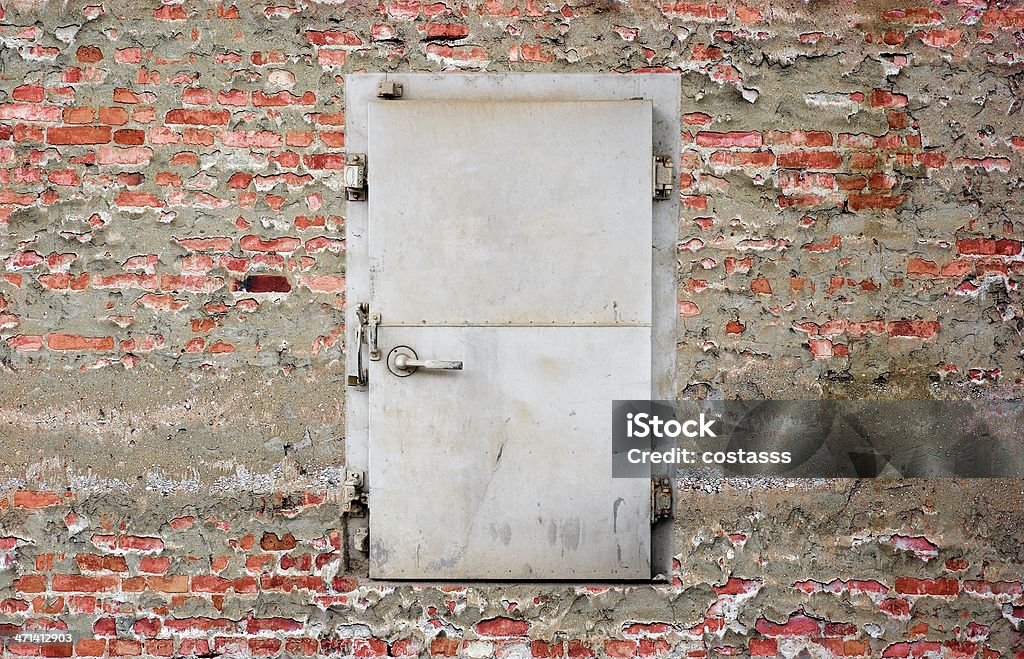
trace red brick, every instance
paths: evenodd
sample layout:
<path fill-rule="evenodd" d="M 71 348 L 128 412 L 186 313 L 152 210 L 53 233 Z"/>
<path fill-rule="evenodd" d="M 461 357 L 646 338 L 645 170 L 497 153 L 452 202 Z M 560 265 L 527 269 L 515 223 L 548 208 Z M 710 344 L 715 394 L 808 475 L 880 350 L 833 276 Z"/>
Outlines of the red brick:
<path fill-rule="evenodd" d="M 78 656 L 88 656 L 99 657 L 106 653 L 106 639 L 80 639 L 75 645 L 74 654 Z"/>
<path fill-rule="evenodd" d="M 145 141 L 145 131 L 132 129 L 122 129 L 114 132 L 113 139 L 115 143 L 123 145 L 142 145 Z"/>
<path fill-rule="evenodd" d="M 239 624 L 232 620 L 224 618 L 194 617 L 188 617 L 178 618 L 168 617 L 164 622 L 165 627 L 176 632 L 200 632 L 207 633 L 211 632 L 226 633 L 233 633 L 238 631 Z"/>
<path fill-rule="evenodd" d="M 57 145 L 83 145 L 102 144 L 110 142 L 112 138 L 112 129 L 108 126 L 83 126 L 79 127 L 51 127 L 46 129 L 46 143 Z"/>
<path fill-rule="evenodd" d="M 165 205 L 155 194 L 144 192 L 133 192 L 125 191 L 118 194 L 114 201 L 117 206 L 142 208 L 147 207 L 159 208 Z"/>
<path fill-rule="evenodd" d="M 229 237 L 197 237 L 195 238 L 180 238 L 176 240 L 181 246 L 190 251 L 203 252 L 227 252 L 231 250 L 233 246 L 233 239 Z"/>
<path fill-rule="evenodd" d="M 908 263 L 907 270 L 908 276 L 939 276 L 939 267 L 935 262 L 918 258 L 911 258 Z"/>
<path fill-rule="evenodd" d="M 263 239 L 262 237 L 254 235 L 247 235 L 239 238 L 239 244 L 242 249 L 247 251 L 262 252 L 289 253 L 293 252 L 299 248 L 302 243 L 300 239 L 291 237 L 284 237 L 269 239 Z"/>
<path fill-rule="evenodd" d="M 249 93 L 243 90 L 231 89 L 233 90 L 217 92 L 217 103 L 221 105 L 236 107 L 243 107 L 249 104 Z"/>
<path fill-rule="evenodd" d="M 280 146 L 283 141 L 280 135 L 271 131 L 265 130 L 260 131 L 225 131 L 219 134 L 223 145 L 235 147 L 260 148 L 272 148 Z"/>
<path fill-rule="evenodd" d="M 774 623 L 764 618 L 758 619 L 755 624 L 756 631 L 766 636 L 775 636 L 792 637 L 796 636 L 807 637 L 819 636 L 822 632 L 821 623 L 804 615 L 793 615 L 784 623 L 780 624 Z"/>
<path fill-rule="evenodd" d="M 312 105 L 316 103 L 316 97 L 314 93 L 310 92 L 305 92 L 302 96 L 298 96 L 287 91 L 283 91 L 273 94 L 267 94 L 258 90 L 252 93 L 251 101 L 254 106 L 259 107 L 278 107 L 292 105 Z"/>
<path fill-rule="evenodd" d="M 17 490 L 14 494 L 14 503 L 15 507 L 27 509 L 37 509 L 59 504 L 62 500 L 57 493 L 45 491 Z"/>
<path fill-rule="evenodd" d="M 324 275 L 317 276 L 308 275 L 298 277 L 298 283 L 313 292 L 322 293 L 343 293 L 345 290 L 346 281 L 344 276 Z"/>
<path fill-rule="evenodd" d="M 748 131 L 742 132 L 737 131 L 724 133 L 710 132 L 698 132 L 696 136 L 696 143 L 700 146 L 706 147 L 721 148 L 739 147 L 744 148 L 759 148 L 762 144 L 762 137 L 760 133 Z"/>
<path fill-rule="evenodd" d="M 728 19 L 728 9 L 718 5 L 706 3 L 694 2 L 684 2 L 667 3 L 662 6 L 662 11 L 666 16 L 675 17 L 691 20 L 703 20 L 718 21 Z"/>
<path fill-rule="evenodd" d="M 298 545 L 292 533 L 287 533 L 282 536 L 268 532 L 263 535 L 260 544 L 261 549 L 268 551 L 287 551 L 293 549 Z"/>
<path fill-rule="evenodd" d="M 47 338 L 47 345 L 51 350 L 66 351 L 112 351 L 114 347 L 114 341 L 113 337 L 95 337 L 67 334 L 50 334 Z"/>
<path fill-rule="evenodd" d="M 970 238 L 956 241 L 957 253 L 969 255 L 1000 256 L 1017 256 L 1021 254 L 1022 248 L 1022 242 L 1017 240 L 1004 239 Z"/>
<path fill-rule="evenodd" d="M 100 123 L 111 125 L 122 125 L 128 122 L 129 118 L 128 114 L 123 108 L 115 107 L 101 107 L 99 110 L 99 119 Z"/>
<path fill-rule="evenodd" d="M 0 106 L 0 120 L 18 120 L 34 122 L 55 122 L 60 121 L 62 114 L 62 110 L 59 106 L 17 103 L 9 103 Z"/>
<path fill-rule="evenodd" d="M 95 63 L 103 60 L 103 54 L 101 50 L 94 46 L 82 46 L 77 49 L 76 56 L 77 61 L 84 63 Z"/>
<path fill-rule="evenodd" d="M 165 557 L 158 557 L 146 556 L 141 559 L 139 566 L 139 571 L 143 573 L 156 574 L 164 574 L 169 569 L 170 563 L 170 559 Z"/>
<path fill-rule="evenodd" d="M 41 85 L 25 84 L 14 88 L 12 92 L 12 98 L 16 101 L 22 102 L 37 103 L 45 101 L 45 89 Z"/>
<path fill-rule="evenodd" d="M 14 580 L 13 585 L 14 589 L 19 592 L 32 593 L 44 592 L 46 589 L 46 575 L 24 575 Z"/>
<path fill-rule="evenodd" d="M 606 657 L 615 658 L 629 658 L 637 656 L 638 646 L 637 642 L 632 640 L 619 640 L 609 639 L 604 642 L 604 649 Z"/>
<path fill-rule="evenodd" d="M 262 632 L 280 632 L 285 633 L 295 631 L 302 629 L 303 624 L 296 620 L 283 617 L 269 617 L 267 618 L 250 618 L 246 620 L 245 625 L 246 632 L 250 634 L 258 634 Z"/>
<path fill-rule="evenodd" d="M 531 656 L 536 657 L 548 658 L 555 657 L 564 657 L 564 644 L 561 642 L 554 642 L 550 643 L 540 640 L 533 640 L 531 643 Z"/>
<path fill-rule="evenodd" d="M 434 637 L 430 643 L 430 656 L 443 656 L 452 657 L 456 656 L 459 649 L 460 643 L 458 639 L 446 637 Z"/>
<path fill-rule="evenodd" d="M 118 538 L 117 545 L 119 549 L 130 551 L 150 552 L 152 551 L 156 552 L 161 551 L 164 547 L 164 543 L 160 538 L 154 537 L 125 535 Z"/>
<path fill-rule="evenodd" d="M 79 554 L 75 557 L 76 563 L 81 571 L 100 571 L 127 572 L 128 568 L 124 558 L 119 556 L 104 556 L 93 554 Z"/>
<path fill-rule="evenodd" d="M 207 110 L 185 109 L 175 109 L 167 112 L 165 119 L 166 124 L 193 125 L 227 125 L 230 118 L 230 111 L 226 110 Z"/>
<path fill-rule="evenodd" d="M 886 90 L 876 89 L 872 91 L 871 100 L 871 105 L 875 107 L 895 108 L 907 106 L 908 101 L 907 96 L 902 94 L 895 94 Z"/>
<path fill-rule="evenodd" d="M 139 618 L 133 623 L 132 628 L 133 632 L 138 635 L 144 637 L 151 638 L 158 635 L 163 627 L 159 618 Z"/>
<path fill-rule="evenodd" d="M 581 658 L 596 657 L 595 653 L 591 647 L 587 645 L 582 641 L 577 639 L 571 639 L 568 641 L 567 656 L 571 658 Z"/>
<path fill-rule="evenodd" d="M 388 644 L 383 640 L 376 638 L 369 638 L 365 639 L 354 639 L 353 644 L 353 655 L 356 657 L 379 657 L 388 656 Z"/>
<path fill-rule="evenodd" d="M 815 151 L 797 150 L 783 153 L 777 155 L 778 167 L 789 169 L 801 169 L 824 170 L 838 169 L 842 163 L 842 158 L 835 151 Z"/>
<path fill-rule="evenodd" d="M 428 22 L 417 26 L 417 29 L 423 36 L 429 39 L 461 39 L 469 36 L 469 26 L 464 23 L 450 23 Z"/>
<path fill-rule="evenodd" d="M 141 656 L 142 652 L 142 645 L 141 641 L 117 638 L 109 640 L 109 647 L 111 656 L 117 656 L 121 657 L 130 656 Z"/>
<path fill-rule="evenodd" d="M 775 155 L 768 151 L 746 152 L 738 152 L 721 151 L 711 154 L 710 161 L 713 165 L 727 166 L 759 168 L 769 167 L 775 164 L 776 160 Z"/>
<path fill-rule="evenodd" d="M 214 93 L 208 89 L 196 87 L 187 87 L 182 92 L 182 102 L 186 104 L 195 105 L 209 105 L 213 103 L 214 99 Z"/>
<path fill-rule="evenodd" d="M 41 350 L 43 346 L 43 337 L 36 335 L 16 335 L 6 339 L 7 343 L 16 350 L 27 352 L 33 352 Z"/>
<path fill-rule="evenodd" d="M 331 30 L 325 31 L 307 30 L 306 35 L 309 42 L 314 45 L 321 46 L 361 46 L 363 43 L 359 36 L 352 32 Z"/>
<path fill-rule="evenodd" d="M 497 617 L 481 621 L 475 625 L 476 632 L 482 636 L 493 637 L 522 636 L 526 634 L 529 629 L 529 623 L 525 620 L 502 617 Z"/>
<path fill-rule="evenodd" d="M 774 638 L 752 638 L 749 643 L 749 652 L 752 657 L 775 657 L 778 653 L 778 641 Z"/>
<path fill-rule="evenodd" d="M 770 144 L 780 144 L 792 146 L 807 147 L 825 147 L 833 145 L 833 137 L 829 132 L 821 131 L 777 131 L 773 130 L 765 133 L 765 141 Z"/>
<path fill-rule="evenodd" d="M 872 194 L 851 194 L 848 199 L 848 203 L 850 210 L 857 212 L 867 210 L 889 210 L 897 208 L 906 200 L 906 195 L 892 195 Z"/>
<path fill-rule="evenodd" d="M 52 590 L 58 592 L 102 592 L 115 590 L 119 583 L 119 579 L 116 575 L 86 576 L 63 574 L 57 574 L 52 577 Z"/>
<path fill-rule="evenodd" d="M 954 579 L 924 579 L 905 577 L 898 577 L 895 582 L 895 591 L 900 594 L 917 595 L 948 596 L 956 596 L 959 592 L 959 582 Z"/>
<path fill-rule="evenodd" d="M 314 154 L 303 156 L 302 160 L 304 165 L 311 170 L 340 170 L 344 168 L 345 162 L 345 156 L 341 154 L 321 153 L 323 154 Z"/>

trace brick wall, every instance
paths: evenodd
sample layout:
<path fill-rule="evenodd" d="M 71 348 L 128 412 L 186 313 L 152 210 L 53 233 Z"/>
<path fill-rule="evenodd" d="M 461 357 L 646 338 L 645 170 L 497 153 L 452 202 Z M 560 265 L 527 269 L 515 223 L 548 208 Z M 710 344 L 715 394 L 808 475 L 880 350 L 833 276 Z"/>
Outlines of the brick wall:
<path fill-rule="evenodd" d="M 344 204 L 338 191 L 345 141 L 344 73 L 356 71 L 681 71 L 684 109 L 681 170 L 679 387 L 690 396 L 1015 396 L 1021 381 L 1021 195 L 1024 7 L 1014 3 L 779 2 L 755 3 L 482 2 L 274 3 L 36 2 L 0 2 L 0 470 L 0 630 L 67 628 L 79 640 L 51 652 L 84 656 L 303 656 L 324 655 L 569 656 L 1023 656 L 1024 488 L 1018 483 L 677 483 L 676 565 L 670 587 L 595 587 L 584 585 L 424 586 L 368 584 L 336 506 L 343 469 Z M 22 645 L 8 651 L 32 655 L 39 646 Z"/>

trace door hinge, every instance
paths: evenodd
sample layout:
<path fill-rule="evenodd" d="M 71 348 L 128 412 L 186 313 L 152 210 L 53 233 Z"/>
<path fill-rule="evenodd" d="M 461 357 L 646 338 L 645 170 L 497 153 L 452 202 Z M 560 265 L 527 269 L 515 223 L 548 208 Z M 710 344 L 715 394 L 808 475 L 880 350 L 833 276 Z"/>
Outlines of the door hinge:
<path fill-rule="evenodd" d="M 350 201 L 365 201 L 367 196 L 366 165 L 366 154 L 348 154 L 343 175 L 346 194 L 346 199 Z"/>
<path fill-rule="evenodd" d="M 675 176 L 673 163 L 671 156 L 655 156 L 653 160 L 653 199 L 658 200 L 666 200 L 670 199 L 674 185 Z"/>
<path fill-rule="evenodd" d="M 352 517 L 362 517 L 366 515 L 367 509 L 367 495 L 363 492 L 364 478 L 363 472 L 353 469 L 346 469 L 346 478 L 343 485 L 342 498 L 342 512 Z"/>
<path fill-rule="evenodd" d="M 378 83 L 376 96 L 379 98 L 390 99 L 401 98 L 403 94 L 403 87 L 402 83 L 385 80 Z"/>
<path fill-rule="evenodd" d="M 670 478 L 666 476 L 657 476 L 651 478 L 651 522 L 654 523 L 663 520 L 672 518 L 672 482 Z"/>

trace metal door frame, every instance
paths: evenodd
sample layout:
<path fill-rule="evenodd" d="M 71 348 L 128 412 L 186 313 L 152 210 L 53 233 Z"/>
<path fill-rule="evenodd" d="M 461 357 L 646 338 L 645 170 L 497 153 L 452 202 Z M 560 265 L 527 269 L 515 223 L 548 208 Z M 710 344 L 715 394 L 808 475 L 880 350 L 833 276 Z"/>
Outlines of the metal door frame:
<path fill-rule="evenodd" d="M 525 73 L 480 74 L 404 73 L 364 73 L 345 76 L 346 154 L 367 153 L 367 109 L 370 101 L 378 100 L 378 83 L 401 83 L 401 96 L 390 101 L 400 103 L 403 99 L 426 100 L 555 100 L 594 101 L 645 99 L 652 100 L 654 154 L 669 156 L 677 173 L 680 154 L 680 76 L 676 74 L 559 74 Z M 669 199 L 653 203 L 652 308 L 652 400 L 676 400 L 677 290 L 676 269 L 679 222 L 679 197 L 675 188 Z M 346 280 L 345 349 L 347 373 L 356 373 L 358 304 L 369 299 L 368 203 L 350 200 L 346 202 Z M 345 452 L 347 469 L 363 472 L 363 488 L 369 491 L 368 394 L 366 387 L 345 387 Z M 670 575 L 672 555 L 671 519 L 653 525 L 651 537 L 653 574 Z M 349 533 L 366 533 L 368 519 L 355 517 L 349 523 Z M 340 178 L 332 181 L 341 197 L 346 193 Z M 666 466 L 652 465 L 653 476 Z M 366 183 L 372 195 L 372 180 Z"/>

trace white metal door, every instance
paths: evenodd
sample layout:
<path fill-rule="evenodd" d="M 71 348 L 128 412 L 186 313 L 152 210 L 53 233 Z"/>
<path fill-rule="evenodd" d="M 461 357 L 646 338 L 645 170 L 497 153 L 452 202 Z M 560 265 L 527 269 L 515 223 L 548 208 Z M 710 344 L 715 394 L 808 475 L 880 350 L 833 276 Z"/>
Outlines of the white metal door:
<path fill-rule="evenodd" d="M 370 310 L 381 317 L 377 338 L 383 357 L 369 364 L 370 575 L 376 578 L 469 579 L 650 579 L 649 480 L 611 478 L 611 400 L 651 398 L 652 250 L 652 107 L 650 101 L 524 102 L 387 100 L 368 104 L 368 141 Z M 461 361 L 463 370 L 419 369 L 409 375 L 387 358 L 395 347 L 416 359 Z"/>

